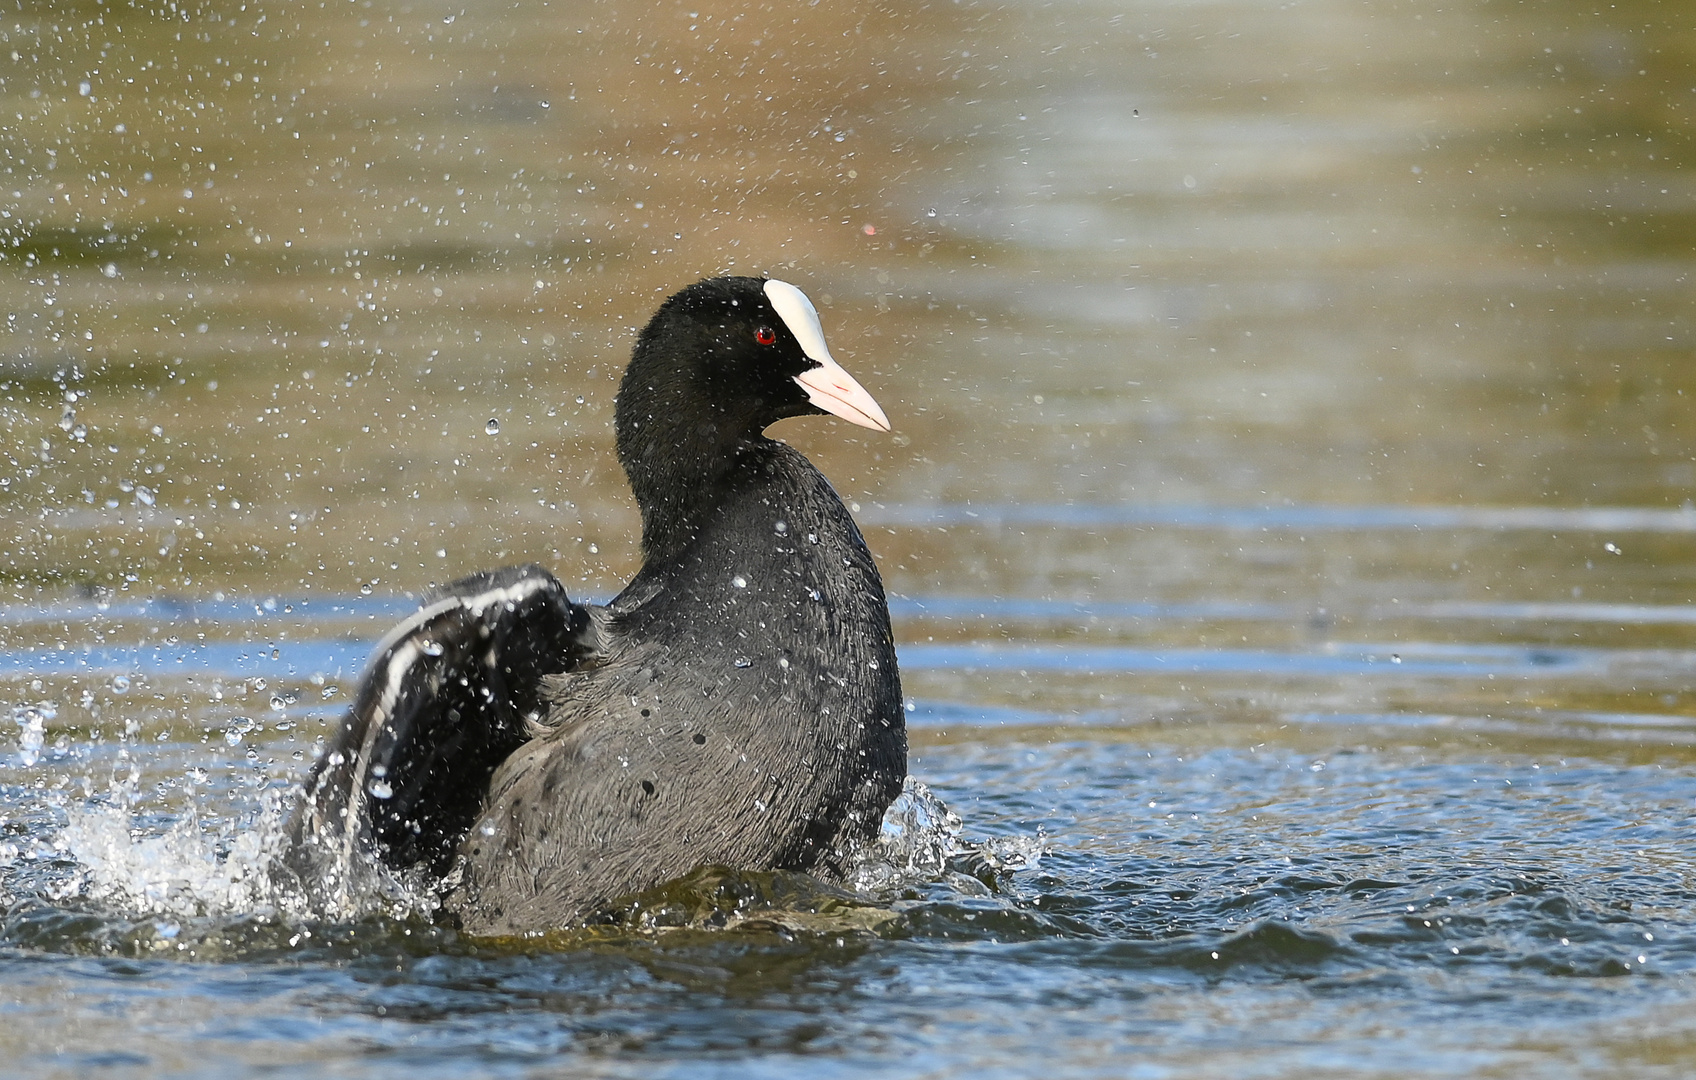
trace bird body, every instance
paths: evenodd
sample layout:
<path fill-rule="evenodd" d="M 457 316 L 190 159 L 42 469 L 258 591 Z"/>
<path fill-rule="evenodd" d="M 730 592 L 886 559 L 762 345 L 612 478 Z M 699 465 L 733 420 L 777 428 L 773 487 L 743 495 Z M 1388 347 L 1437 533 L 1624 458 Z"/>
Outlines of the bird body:
<path fill-rule="evenodd" d="M 701 865 L 800 870 L 840 880 L 858 848 L 872 840 L 906 773 L 906 740 L 898 671 L 884 592 L 872 555 L 839 497 L 804 455 L 762 433 L 774 419 L 829 410 L 867 426 L 888 428 L 880 409 L 829 357 L 816 315 L 800 290 L 781 282 L 732 277 L 701 282 L 668 300 L 639 339 L 617 401 L 618 450 L 643 514 L 645 566 L 606 606 L 575 604 L 540 567 L 511 568 L 457 582 L 384 640 L 341 732 L 313 772 L 292 824 L 286 865 L 304 884 L 348 888 L 359 860 L 425 869 L 439 879 L 445 905 L 469 933 L 499 935 L 549 929 L 578 921 L 614 899 L 672 880 Z"/>
<path fill-rule="evenodd" d="M 897 669 L 880 578 L 857 529 L 821 475 L 792 448 L 772 442 L 750 450 L 736 473 L 748 497 L 732 501 L 677 558 L 647 568 L 595 618 L 607 651 L 596 662 L 547 680 L 547 729 L 495 772 L 486 809 L 464 846 L 464 883 L 450 901 L 468 927 L 495 934 L 535 925 L 551 910 L 579 909 L 670 880 L 702 864 L 841 872 L 854 844 L 870 840 L 905 776 L 905 742 L 898 685 L 881 674 Z"/>

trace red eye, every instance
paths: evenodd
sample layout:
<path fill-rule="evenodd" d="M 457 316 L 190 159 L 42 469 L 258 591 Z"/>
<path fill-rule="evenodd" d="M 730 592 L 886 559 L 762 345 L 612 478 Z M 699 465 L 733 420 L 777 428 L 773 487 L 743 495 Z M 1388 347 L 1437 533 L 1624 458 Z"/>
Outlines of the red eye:
<path fill-rule="evenodd" d="M 756 330 L 755 339 L 759 344 L 767 346 L 775 344 L 777 340 L 777 336 L 774 330 L 769 327 L 761 326 Z"/>

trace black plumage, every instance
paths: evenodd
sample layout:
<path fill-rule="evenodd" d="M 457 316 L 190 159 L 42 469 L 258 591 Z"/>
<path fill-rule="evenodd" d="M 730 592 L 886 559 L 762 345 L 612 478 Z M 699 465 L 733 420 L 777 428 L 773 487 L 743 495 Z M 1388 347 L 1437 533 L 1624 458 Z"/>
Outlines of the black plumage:
<path fill-rule="evenodd" d="M 615 419 L 618 453 L 642 512 L 645 566 L 607 606 L 573 604 L 555 578 L 536 566 L 496 571 L 449 585 L 383 641 L 346 722 L 310 777 L 291 825 L 284 865 L 311 892 L 330 895 L 359 888 L 361 867 L 375 862 L 441 877 L 447 906 L 473 934 L 521 933 L 572 924 L 609 901 L 683 875 L 698 865 L 800 870 L 838 879 L 877 830 L 906 773 L 906 740 L 895 652 L 881 580 L 868 548 L 841 500 L 805 456 L 762 433 L 782 417 L 832 412 L 868 427 L 888 429 L 877 404 L 830 358 L 813 307 L 793 285 L 755 278 L 717 278 L 697 283 L 668 299 L 640 336 L 619 392 Z"/>

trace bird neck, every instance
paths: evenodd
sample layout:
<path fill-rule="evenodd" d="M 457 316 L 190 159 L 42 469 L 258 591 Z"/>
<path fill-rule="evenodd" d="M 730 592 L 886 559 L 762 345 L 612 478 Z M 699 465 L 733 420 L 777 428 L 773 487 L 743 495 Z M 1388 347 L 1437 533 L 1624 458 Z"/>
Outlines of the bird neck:
<path fill-rule="evenodd" d="M 639 343 L 615 402 L 615 427 L 618 455 L 643 516 L 643 551 L 649 560 L 675 554 L 693 540 L 712 511 L 730 496 L 738 471 L 751 461 L 759 459 L 770 442 L 761 435 L 757 416 L 766 407 L 757 397 L 707 393 L 688 364 L 674 363 L 666 358 L 693 354 L 703 347 L 700 342 L 679 337 L 681 332 L 672 326 L 656 330 L 650 327 Z"/>
<path fill-rule="evenodd" d="M 711 437 L 715 432 L 677 430 L 681 425 L 666 425 L 641 441 L 641 449 L 628 448 L 626 439 L 620 438 L 620 457 L 642 515 L 644 556 L 650 561 L 667 559 L 681 552 L 698 536 L 712 515 L 735 495 L 737 489 L 751 482 L 751 469 L 767 456 L 771 441 L 759 435 L 738 437 L 726 443 Z"/>

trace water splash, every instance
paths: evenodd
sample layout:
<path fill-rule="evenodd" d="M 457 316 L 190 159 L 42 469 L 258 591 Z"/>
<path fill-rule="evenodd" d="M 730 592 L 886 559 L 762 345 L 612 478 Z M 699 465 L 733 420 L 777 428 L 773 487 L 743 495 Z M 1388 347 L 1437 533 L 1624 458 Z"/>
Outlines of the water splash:
<path fill-rule="evenodd" d="M 859 892 L 876 895 L 912 885 L 943 880 L 964 883 L 1010 872 L 1034 868 L 1048 849 L 1047 838 L 1039 828 L 1036 834 L 965 840 L 963 820 L 924 784 L 908 776 L 901 793 L 885 813 L 876 845 L 863 853 L 850 878 Z"/>
<path fill-rule="evenodd" d="M 961 841 L 962 819 L 925 785 L 909 776 L 904 783 L 902 792 L 885 813 L 879 837 L 879 853 L 886 862 L 897 869 L 931 875 L 939 873 L 945 868 L 948 860 L 965 849 Z"/>
<path fill-rule="evenodd" d="M 105 905 L 140 914 L 185 917 L 247 914 L 277 907 L 268 869 L 281 833 L 273 819 L 253 828 L 207 830 L 193 813 L 178 820 L 162 836 L 137 836 L 134 818 L 126 806 L 106 805 L 68 808 L 68 823 L 61 837 L 83 871 L 82 895 Z"/>
<path fill-rule="evenodd" d="M 137 811 L 131 799 L 67 807 L 58 846 L 76 861 L 80 875 L 79 896 L 130 917 L 209 918 L 279 917 L 289 922 L 314 921 L 350 922 L 373 916 L 399 919 L 428 918 L 441 906 L 436 883 L 416 874 L 398 874 L 364 861 L 333 881 L 306 887 L 283 867 L 288 840 L 288 817 L 299 792 L 279 786 L 261 791 L 257 807 L 244 815 L 204 822 L 196 811 L 195 794 L 190 790 L 187 810 L 158 835 L 148 835 L 144 822 L 157 814 Z"/>
<path fill-rule="evenodd" d="M 19 739 L 18 762 L 25 767 L 34 766 L 40 759 L 45 740 L 46 725 L 57 717 L 57 708 L 50 702 L 43 702 L 15 706 L 12 711 L 13 722 L 20 728 Z"/>

